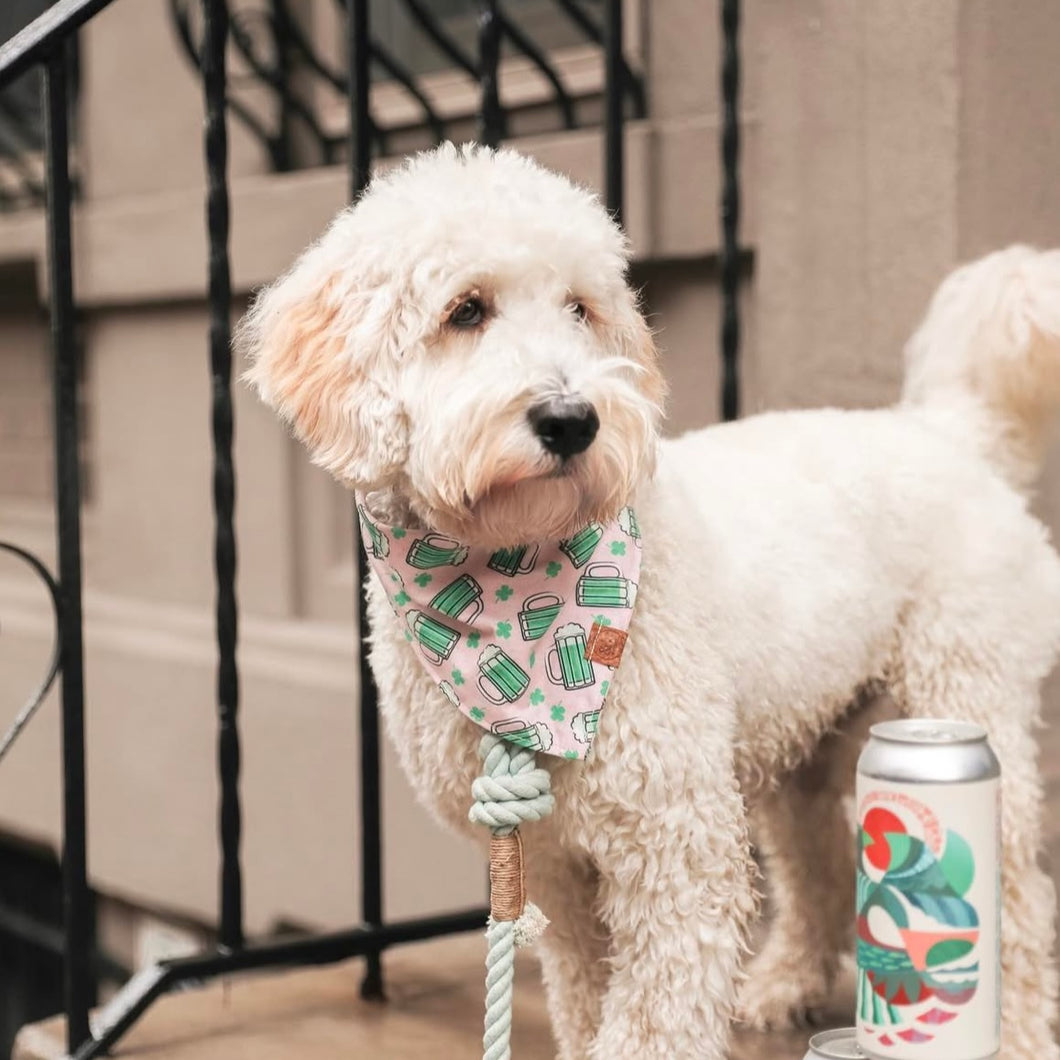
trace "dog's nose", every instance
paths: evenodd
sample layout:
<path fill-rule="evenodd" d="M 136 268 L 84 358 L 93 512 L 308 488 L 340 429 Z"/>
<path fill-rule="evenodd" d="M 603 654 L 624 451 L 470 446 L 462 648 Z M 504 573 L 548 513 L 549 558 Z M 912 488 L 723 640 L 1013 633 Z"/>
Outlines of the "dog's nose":
<path fill-rule="evenodd" d="M 586 450 L 596 437 L 600 424 L 599 418 L 593 405 L 583 400 L 561 398 L 547 401 L 530 409 L 528 415 L 532 427 L 546 450 L 563 458 L 570 457 Z"/>

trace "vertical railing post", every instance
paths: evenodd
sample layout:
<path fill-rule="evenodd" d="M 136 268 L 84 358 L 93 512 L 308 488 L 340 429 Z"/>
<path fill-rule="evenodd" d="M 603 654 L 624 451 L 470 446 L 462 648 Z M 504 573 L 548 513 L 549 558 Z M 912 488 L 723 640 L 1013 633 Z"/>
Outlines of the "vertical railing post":
<path fill-rule="evenodd" d="M 63 782 L 63 892 L 65 932 L 64 994 L 67 1019 L 67 1041 L 70 1054 L 90 1036 L 88 1013 L 92 998 L 91 952 L 93 935 L 91 897 L 87 885 L 83 651 L 81 589 L 79 410 L 79 378 L 73 293 L 66 49 L 60 42 L 47 58 L 43 71 L 47 205 L 47 243 L 53 375 L 57 544 L 61 607 L 60 633 Z"/>
<path fill-rule="evenodd" d="M 499 71 L 501 39 L 501 23 L 497 9 L 497 0 L 482 0 L 480 8 L 478 42 L 479 58 L 480 106 L 478 129 L 478 139 L 480 143 L 495 148 L 505 135 L 505 120 L 499 97 Z"/>
<path fill-rule="evenodd" d="M 625 156 L 624 133 L 625 74 L 623 66 L 623 0 L 606 0 L 604 34 L 605 60 L 605 201 L 607 208 L 617 223 L 621 225 L 624 220 L 624 196 Z"/>
<path fill-rule="evenodd" d="M 354 551 L 358 598 L 357 604 L 359 645 L 358 654 L 359 689 L 362 920 L 369 926 L 380 926 L 383 920 L 381 765 L 378 707 L 378 692 L 368 660 L 369 627 L 367 614 L 368 566 L 354 511 Z M 371 164 L 370 71 L 370 48 L 368 0 L 348 0 L 348 47 L 350 198 L 355 202 L 369 184 Z M 380 946 L 367 950 L 365 976 L 361 985 L 361 994 L 364 999 L 381 1000 L 385 995 Z"/>
<path fill-rule="evenodd" d="M 720 274 L 722 293 L 721 351 L 722 355 L 721 411 L 723 420 L 735 420 L 739 414 L 739 388 L 738 361 L 740 340 L 738 223 L 740 214 L 739 155 L 740 144 L 738 111 L 740 80 L 739 32 L 740 0 L 722 0 L 721 8 L 722 28 L 722 48 L 721 83 L 723 107 L 721 149 L 723 171 L 721 205 L 722 239 L 720 259 Z"/>
<path fill-rule="evenodd" d="M 215 524 L 214 549 L 216 588 L 218 755 L 220 787 L 219 831 L 221 846 L 220 914 L 219 945 L 228 951 L 243 948 L 243 894 L 240 854 L 241 831 L 240 778 L 241 753 L 238 724 L 239 680 L 237 661 L 236 547 L 234 525 L 235 485 L 233 458 L 233 414 L 231 390 L 232 356 L 230 342 L 231 287 L 228 252 L 229 208 L 227 177 L 226 82 L 226 49 L 229 26 L 225 0 L 203 0 L 204 22 L 202 65 L 205 101 L 205 153 L 207 188 L 207 225 L 209 245 L 209 343 L 212 401 L 213 493 Z"/>

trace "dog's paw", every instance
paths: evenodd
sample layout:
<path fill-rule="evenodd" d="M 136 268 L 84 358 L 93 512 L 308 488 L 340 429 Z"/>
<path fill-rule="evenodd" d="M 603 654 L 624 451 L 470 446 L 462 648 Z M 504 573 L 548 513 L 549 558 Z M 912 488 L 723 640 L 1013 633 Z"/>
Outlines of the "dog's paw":
<path fill-rule="evenodd" d="M 813 973 L 813 961 L 801 962 L 770 960 L 765 953 L 752 961 L 748 969 L 748 977 L 738 995 L 736 1016 L 739 1021 L 756 1030 L 771 1031 L 818 1026 L 824 1019 L 823 1010 L 828 999 L 829 985 L 824 974 Z"/>

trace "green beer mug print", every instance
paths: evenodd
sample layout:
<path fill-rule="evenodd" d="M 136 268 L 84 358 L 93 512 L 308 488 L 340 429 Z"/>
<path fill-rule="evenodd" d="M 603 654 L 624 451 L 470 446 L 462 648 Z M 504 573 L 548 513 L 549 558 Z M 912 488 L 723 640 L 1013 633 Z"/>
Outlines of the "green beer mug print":
<path fill-rule="evenodd" d="M 588 566 L 576 584 L 576 599 L 579 606 L 598 608 L 631 608 L 636 600 L 637 584 L 622 576 L 619 566 L 608 563 L 595 563 Z"/>
<path fill-rule="evenodd" d="M 553 735 L 548 726 L 542 723 L 528 724 L 521 720 L 512 718 L 496 723 L 491 728 L 492 733 L 501 737 L 507 741 L 532 750 L 546 752 L 550 749 L 553 741 Z"/>
<path fill-rule="evenodd" d="M 508 702 L 513 702 L 525 692 L 529 685 L 529 675 L 506 653 L 497 644 L 490 644 L 479 654 L 478 667 L 481 675 L 478 681 L 479 689 L 489 702 L 498 705 Z"/>
<path fill-rule="evenodd" d="M 417 610 L 410 610 L 405 617 L 410 630 L 418 642 L 425 657 L 437 666 L 450 656 L 460 638 L 459 633 L 431 617 Z"/>
<path fill-rule="evenodd" d="M 590 743 L 596 734 L 601 710 L 595 710 L 582 712 L 574 716 L 571 722 L 572 729 L 577 740 L 582 743 Z"/>
<path fill-rule="evenodd" d="M 568 623 L 555 631 L 554 638 L 555 646 L 548 651 L 546 658 L 546 671 L 551 682 L 570 690 L 588 687 L 595 683 L 595 676 L 592 664 L 586 657 L 587 638 L 584 628 L 576 623 Z"/>
<path fill-rule="evenodd" d="M 462 619 L 470 624 L 483 611 L 482 588 L 471 574 L 464 574 L 440 590 L 429 602 L 430 608 L 454 619 Z M 470 607 L 471 613 L 464 616 Z"/>
<path fill-rule="evenodd" d="M 462 564 L 468 556 L 468 548 L 456 541 L 436 532 L 432 532 L 413 541 L 405 558 L 408 564 L 419 569 L 429 569 L 449 565 L 456 566 Z"/>
<path fill-rule="evenodd" d="M 490 569 L 509 577 L 532 572 L 535 568 L 539 547 L 536 543 L 532 545 L 520 545 L 513 548 L 503 548 L 493 552 L 487 564 Z"/>
<path fill-rule="evenodd" d="M 559 614 L 564 602 L 558 595 L 550 593 L 538 593 L 524 599 L 522 610 L 518 611 L 518 620 L 521 636 L 524 641 L 531 641 L 539 639 L 545 635 Z"/>
<path fill-rule="evenodd" d="M 639 525 L 635 513 L 632 508 L 627 506 L 621 509 L 618 518 L 618 523 L 620 527 L 634 542 L 637 548 L 642 548 L 642 540 Z"/>
<path fill-rule="evenodd" d="M 601 524 L 595 522 L 589 524 L 572 537 L 561 541 L 559 547 L 568 557 L 575 568 L 580 568 L 590 559 L 603 536 L 605 530 Z"/>
<path fill-rule="evenodd" d="M 388 538 L 379 529 L 369 517 L 364 505 L 358 505 L 357 509 L 364 527 L 368 534 L 371 541 L 371 552 L 376 559 L 385 559 L 389 554 L 390 548 Z"/>

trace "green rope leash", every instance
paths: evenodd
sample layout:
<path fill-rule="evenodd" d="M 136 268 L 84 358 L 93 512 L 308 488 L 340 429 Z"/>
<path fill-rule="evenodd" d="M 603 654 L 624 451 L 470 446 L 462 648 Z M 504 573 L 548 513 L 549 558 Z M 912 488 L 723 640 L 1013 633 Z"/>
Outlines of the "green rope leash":
<path fill-rule="evenodd" d="M 484 1060 L 509 1060 L 512 1012 L 515 948 L 535 941 L 549 923 L 537 907 L 526 901 L 522 847 L 518 829 L 522 822 L 539 820 L 552 812 L 555 798 L 550 794 L 550 773 L 536 764 L 535 753 L 490 734 L 483 737 L 478 750 L 484 764 L 482 773 L 472 784 L 474 800 L 468 819 L 491 828 L 490 873 L 491 918 L 487 929 L 486 998 Z"/>

